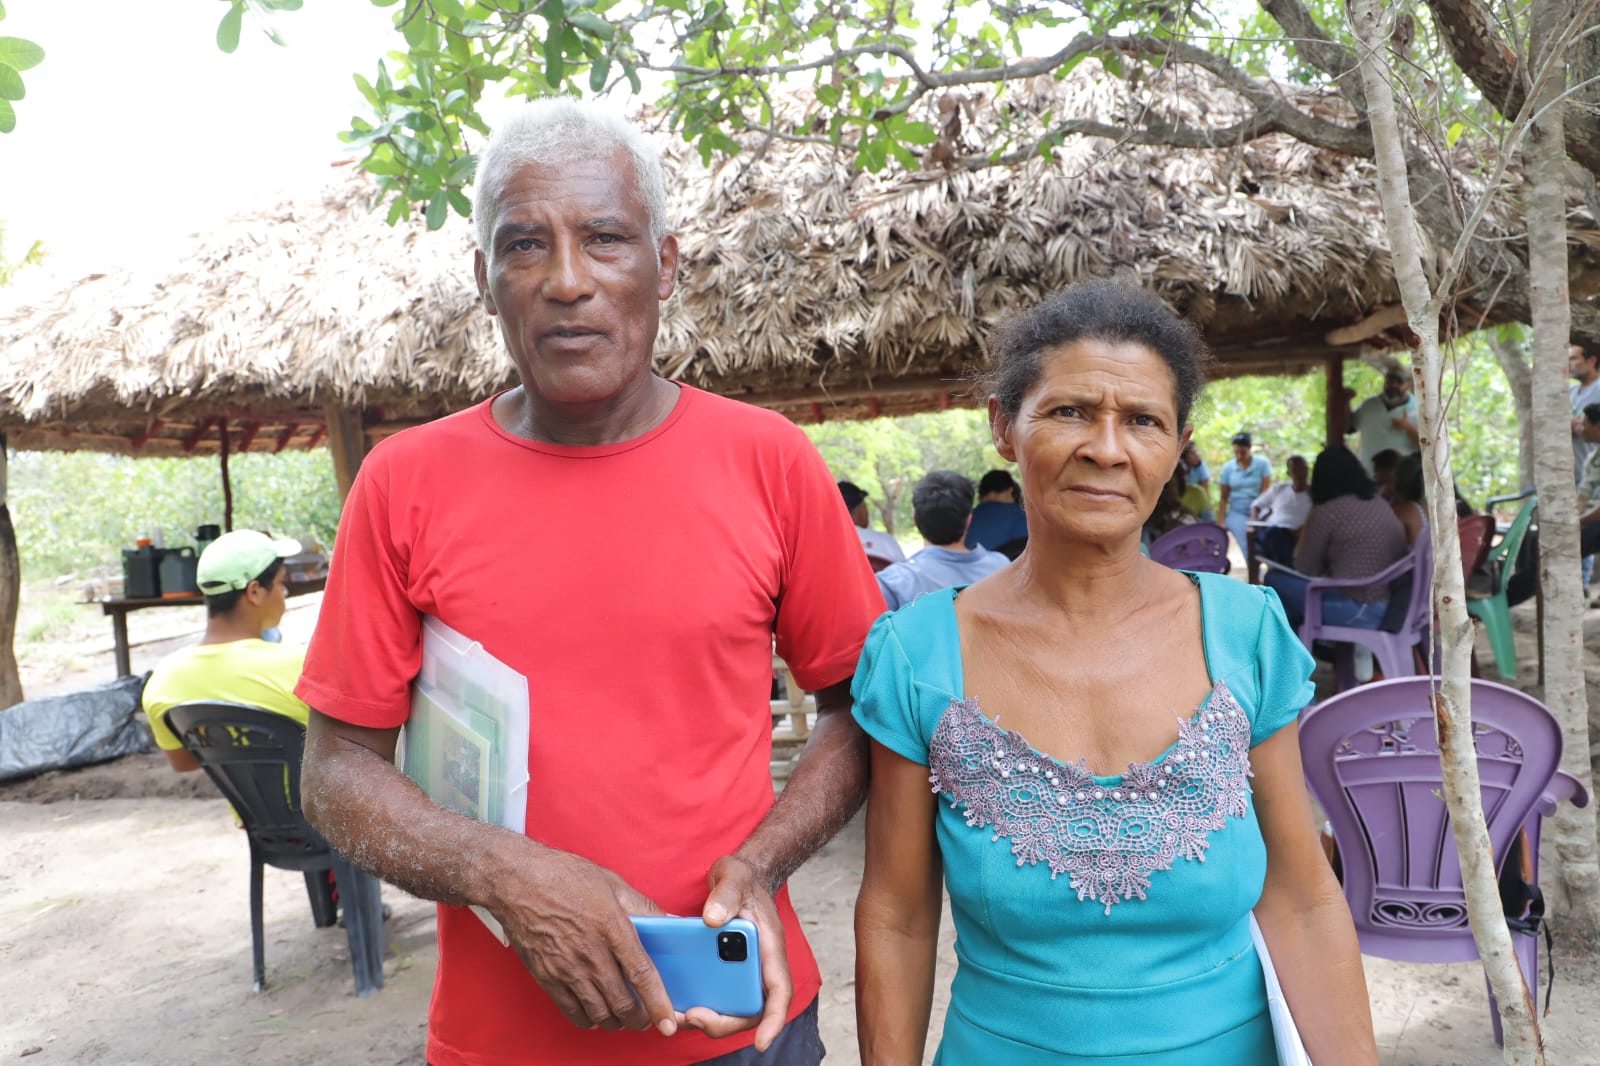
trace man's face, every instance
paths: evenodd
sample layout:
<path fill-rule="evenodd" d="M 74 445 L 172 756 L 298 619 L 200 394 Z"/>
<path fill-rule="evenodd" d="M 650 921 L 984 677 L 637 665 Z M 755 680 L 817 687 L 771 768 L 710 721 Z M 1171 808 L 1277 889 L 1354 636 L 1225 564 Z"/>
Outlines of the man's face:
<path fill-rule="evenodd" d="M 1181 455 L 1183 463 L 1190 468 L 1196 467 L 1201 463 L 1201 458 L 1196 448 L 1191 444 L 1185 448 Z"/>
<path fill-rule="evenodd" d="M 1407 398 L 1411 390 L 1411 378 L 1403 373 L 1386 375 L 1384 385 L 1384 397 L 1392 405 L 1397 404 Z"/>
<path fill-rule="evenodd" d="M 1286 469 L 1292 484 L 1297 488 L 1302 487 L 1308 482 L 1309 472 L 1306 461 L 1299 457 L 1292 457 L 1287 464 Z"/>
<path fill-rule="evenodd" d="M 544 401 L 568 405 L 604 403 L 648 372 L 659 318 L 659 303 L 673 292 L 678 258 L 677 241 L 668 235 L 657 252 L 650 237 L 648 216 L 628 156 L 620 150 L 611 158 L 569 161 L 558 166 L 528 165 L 516 170 L 495 202 L 490 247 L 475 256 L 475 270 L 480 294 L 489 313 L 498 317 L 501 332 L 525 388 Z"/>
<path fill-rule="evenodd" d="M 264 630 L 273 628 L 279 625 L 286 611 L 289 590 L 286 568 L 279 566 L 269 586 L 264 586 L 258 582 L 251 582 L 246 589 L 246 596 L 262 609 L 261 625 Z"/>
<path fill-rule="evenodd" d="M 1574 345 L 1569 348 L 1568 367 L 1570 376 L 1580 381 L 1586 381 L 1592 378 L 1595 372 L 1595 361 L 1585 357 L 1582 346 Z"/>

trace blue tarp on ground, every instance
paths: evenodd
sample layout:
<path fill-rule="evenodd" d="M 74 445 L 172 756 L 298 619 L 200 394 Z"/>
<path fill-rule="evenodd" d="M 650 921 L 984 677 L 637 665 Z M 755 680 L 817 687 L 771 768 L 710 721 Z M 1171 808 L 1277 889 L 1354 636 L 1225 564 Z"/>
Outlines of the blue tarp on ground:
<path fill-rule="evenodd" d="M 0 712 L 0 782 L 52 771 L 96 763 L 131 754 L 156 750 L 139 702 L 146 675 L 125 677 L 88 689 L 25 701 Z"/>

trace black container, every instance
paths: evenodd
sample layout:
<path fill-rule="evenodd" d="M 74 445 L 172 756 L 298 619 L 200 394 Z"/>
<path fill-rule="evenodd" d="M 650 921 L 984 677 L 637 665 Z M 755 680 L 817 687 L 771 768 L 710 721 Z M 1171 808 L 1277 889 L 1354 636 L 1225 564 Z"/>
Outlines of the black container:
<path fill-rule="evenodd" d="M 147 545 L 134 549 L 123 549 L 124 597 L 130 599 L 155 598 L 160 596 L 159 557 L 158 551 Z"/>
<path fill-rule="evenodd" d="M 197 561 L 195 550 L 186 546 L 181 548 L 160 550 L 160 560 L 158 564 L 159 583 L 163 596 L 174 597 L 198 592 L 196 569 Z"/>

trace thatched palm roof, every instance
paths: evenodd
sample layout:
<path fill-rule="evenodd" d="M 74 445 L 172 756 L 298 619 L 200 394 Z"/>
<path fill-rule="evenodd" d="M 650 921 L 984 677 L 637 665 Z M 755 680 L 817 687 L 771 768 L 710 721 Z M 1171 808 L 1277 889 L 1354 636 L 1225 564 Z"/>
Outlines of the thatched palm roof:
<path fill-rule="evenodd" d="M 1242 146 L 1198 152 L 1139 147 L 1086 138 L 1069 140 L 1053 159 L 988 169 L 858 172 L 825 145 L 746 141 L 747 152 L 705 168 L 681 142 L 668 149 L 672 204 L 685 254 L 679 288 L 664 316 L 657 360 L 667 375 L 804 416 L 859 416 L 963 403 L 962 377 L 981 361 L 980 336 L 997 317 L 1077 277 L 1120 271 L 1152 286 L 1202 326 L 1229 371 L 1305 368 L 1341 351 L 1324 338 L 1394 300 L 1370 164 L 1274 135 Z M 435 234 L 415 222 L 388 228 L 365 178 L 351 172 L 321 195 L 239 218 L 165 273 L 97 275 L 0 318 L 0 414 L 15 447 L 127 449 L 133 440 L 150 453 L 214 449 L 205 419 L 223 418 L 257 450 L 319 440 L 324 405 L 361 409 L 374 432 L 457 408 L 511 382 L 510 364 L 473 288 L 469 226 L 457 219 Z M 1035 124 L 1045 111 L 1127 122 L 1133 109 L 1154 106 L 1186 119 L 1208 110 L 1213 123 L 1233 106 L 1220 90 L 1190 81 L 1134 90 L 1085 63 L 1066 82 L 1038 81 L 960 103 L 963 149 L 990 150 L 997 108 L 1013 109 Z"/>

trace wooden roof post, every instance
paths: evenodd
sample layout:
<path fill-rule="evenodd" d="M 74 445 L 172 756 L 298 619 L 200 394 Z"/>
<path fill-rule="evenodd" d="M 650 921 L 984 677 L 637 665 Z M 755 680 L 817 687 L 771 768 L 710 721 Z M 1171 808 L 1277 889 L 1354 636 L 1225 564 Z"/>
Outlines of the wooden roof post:
<path fill-rule="evenodd" d="M 16 537 L 6 501 L 5 485 L 7 476 L 5 434 L 0 431 L 0 710 L 9 707 L 23 700 L 23 691 L 13 647 L 20 597 L 20 567 Z"/>
<path fill-rule="evenodd" d="M 1325 366 L 1326 390 L 1325 413 L 1326 437 L 1325 447 L 1334 447 L 1344 443 L 1349 407 L 1345 393 L 1344 374 L 1344 359 L 1342 355 L 1332 355 L 1327 358 Z"/>
<path fill-rule="evenodd" d="M 365 427 L 365 410 L 345 408 L 331 404 L 323 406 L 329 447 L 332 454 L 336 480 L 342 501 L 348 497 L 358 470 L 369 448 Z"/>
<path fill-rule="evenodd" d="M 224 507 L 223 532 L 233 532 L 233 497 L 229 464 L 230 448 L 228 421 L 224 416 L 216 419 L 219 428 L 220 436 L 219 458 Z"/>

